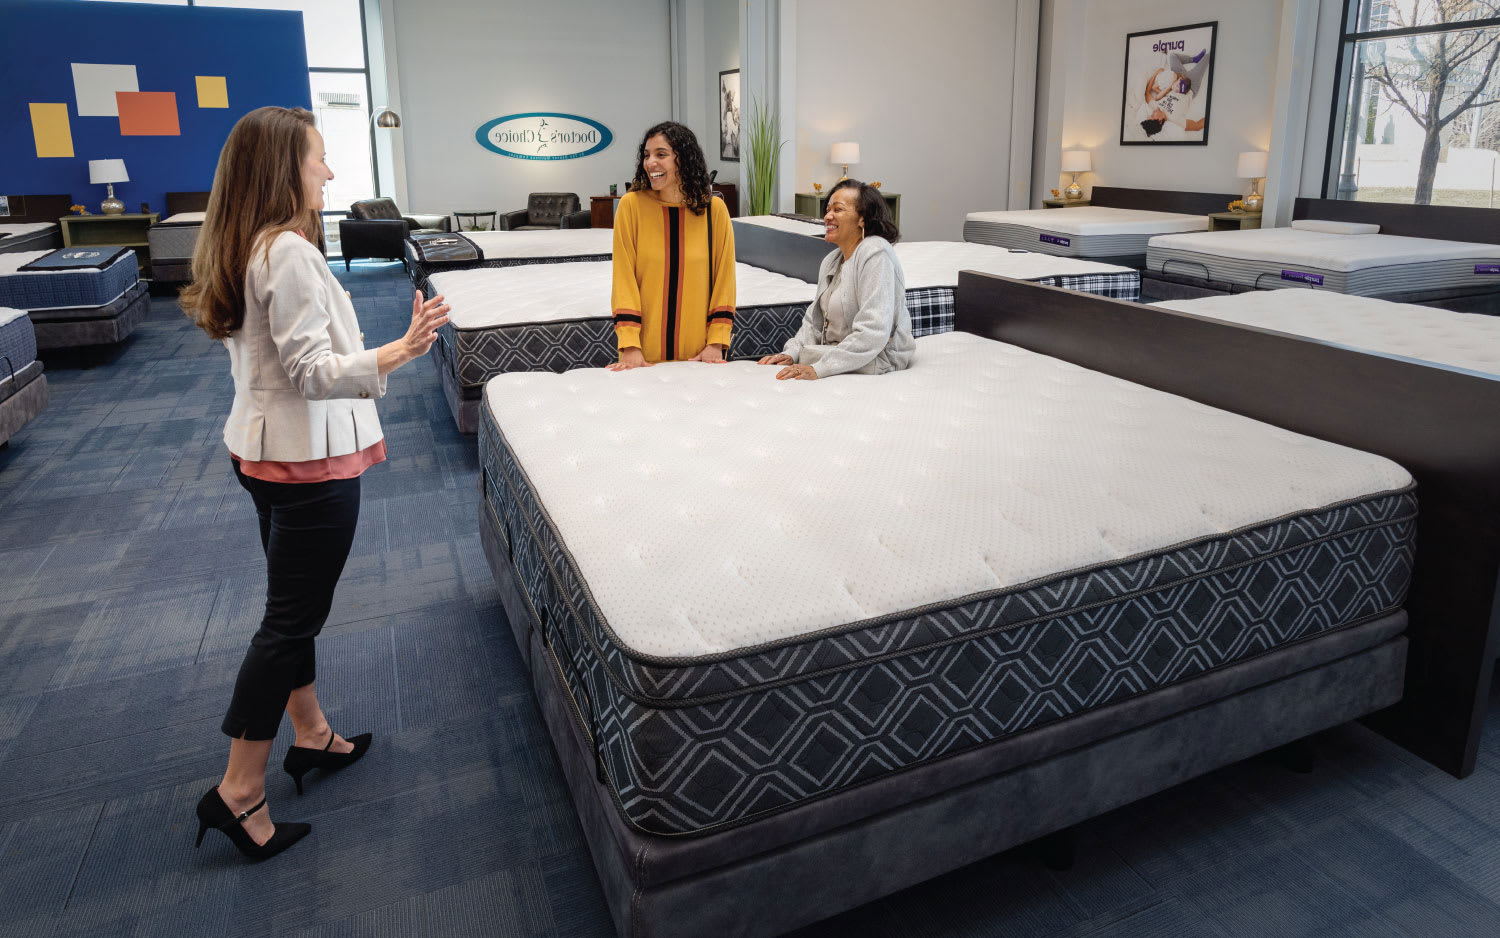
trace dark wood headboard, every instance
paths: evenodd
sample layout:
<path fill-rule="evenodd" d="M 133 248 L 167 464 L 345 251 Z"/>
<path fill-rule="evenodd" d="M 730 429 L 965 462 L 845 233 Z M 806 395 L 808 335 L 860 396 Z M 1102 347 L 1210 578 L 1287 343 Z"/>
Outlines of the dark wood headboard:
<path fill-rule="evenodd" d="M 735 253 L 737 262 L 769 270 L 815 284 L 822 260 L 835 248 L 821 238 L 742 222 L 734 221 Z M 810 231 L 817 230 L 808 225 Z"/>
<path fill-rule="evenodd" d="M 1230 202 L 1241 198 L 1241 194 L 1224 194 L 1097 186 L 1090 191 L 1090 204 L 1094 206 L 1204 215 L 1214 212 L 1226 211 Z"/>
<path fill-rule="evenodd" d="M 1372 727 L 1451 774 L 1462 778 L 1474 769 L 1497 654 L 1500 650 L 1500 439 L 1500 377 L 1344 348 L 1310 339 L 1072 291 L 970 272 L 961 272 L 955 305 L 955 328 L 999 340 L 1308 435 L 1385 456 L 1405 467 L 1417 481 L 1420 512 L 1413 579 L 1407 602 L 1409 651 L 1404 700 L 1366 720 Z"/>
<path fill-rule="evenodd" d="M 185 212 L 206 212 L 210 192 L 166 192 L 166 217 Z"/>
<path fill-rule="evenodd" d="M 71 196 L 67 194 L 51 194 L 47 195 L 8 195 L 9 216 L 0 216 L 0 224 L 57 222 L 59 218 L 70 214 L 70 206 L 74 204 Z"/>
<path fill-rule="evenodd" d="M 1298 198 L 1294 202 L 1293 220 L 1316 219 L 1378 224 L 1381 234 L 1492 244 L 1500 244 L 1500 210 L 1494 209 L 1326 199 Z"/>

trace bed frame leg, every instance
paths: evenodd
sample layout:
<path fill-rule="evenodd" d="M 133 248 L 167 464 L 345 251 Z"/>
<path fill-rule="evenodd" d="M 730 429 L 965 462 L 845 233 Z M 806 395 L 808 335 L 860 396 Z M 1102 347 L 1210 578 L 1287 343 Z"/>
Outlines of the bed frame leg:
<path fill-rule="evenodd" d="M 1275 761 L 1291 772 L 1299 774 L 1311 774 L 1316 766 L 1316 753 L 1311 737 L 1304 737 L 1275 749 L 1271 753 Z"/>
<path fill-rule="evenodd" d="M 1037 855 L 1048 869 L 1057 872 L 1067 872 L 1073 868 L 1076 857 L 1078 837 L 1076 828 L 1070 826 L 1036 840 L 1033 845 Z"/>

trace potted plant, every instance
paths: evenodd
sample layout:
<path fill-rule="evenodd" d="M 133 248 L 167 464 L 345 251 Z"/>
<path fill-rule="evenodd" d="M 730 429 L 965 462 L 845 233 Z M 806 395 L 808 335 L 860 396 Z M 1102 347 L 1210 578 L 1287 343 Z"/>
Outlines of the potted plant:
<path fill-rule="evenodd" d="M 779 138 L 779 117 L 775 109 L 766 107 L 758 98 L 752 97 L 750 119 L 748 130 L 748 162 L 747 179 L 750 214 L 755 215 L 769 214 L 773 211 L 775 188 L 780 151 L 784 144 Z"/>

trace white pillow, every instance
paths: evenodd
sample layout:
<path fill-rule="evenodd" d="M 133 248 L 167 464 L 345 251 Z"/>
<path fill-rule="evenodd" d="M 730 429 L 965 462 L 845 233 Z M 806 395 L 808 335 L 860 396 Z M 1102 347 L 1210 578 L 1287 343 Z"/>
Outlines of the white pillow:
<path fill-rule="evenodd" d="M 1347 222 L 1319 219 L 1304 219 L 1291 221 L 1291 227 L 1295 229 L 1336 234 L 1375 234 L 1379 232 L 1380 226 L 1376 224 Z"/>

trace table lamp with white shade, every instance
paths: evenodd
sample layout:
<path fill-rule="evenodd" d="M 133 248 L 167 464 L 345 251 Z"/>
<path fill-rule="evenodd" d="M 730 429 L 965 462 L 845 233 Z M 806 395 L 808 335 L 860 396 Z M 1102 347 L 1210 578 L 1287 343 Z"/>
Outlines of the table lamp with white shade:
<path fill-rule="evenodd" d="M 1089 151 L 1065 151 L 1062 155 L 1061 172 L 1073 173 L 1073 180 L 1065 190 L 1066 199 L 1080 199 L 1084 193 L 1078 182 L 1078 173 L 1091 172 L 1091 157 Z"/>
<path fill-rule="evenodd" d="M 830 162 L 843 165 L 843 174 L 840 180 L 848 178 L 847 171 L 849 165 L 859 164 L 860 158 L 859 143 L 855 142 L 837 142 L 832 145 Z"/>
<path fill-rule="evenodd" d="M 1258 190 L 1258 181 L 1266 176 L 1268 167 L 1268 154 L 1263 151 L 1247 151 L 1239 154 L 1237 165 L 1237 177 L 1252 179 L 1251 192 L 1243 198 L 1246 212 L 1261 212 L 1263 207 L 1263 199 Z"/>
<path fill-rule="evenodd" d="M 101 204 L 101 213 L 107 215 L 115 215 L 124 213 L 124 203 L 114 197 L 113 183 L 130 181 L 122 159 L 89 160 L 90 184 L 107 184 L 107 197 Z"/>

